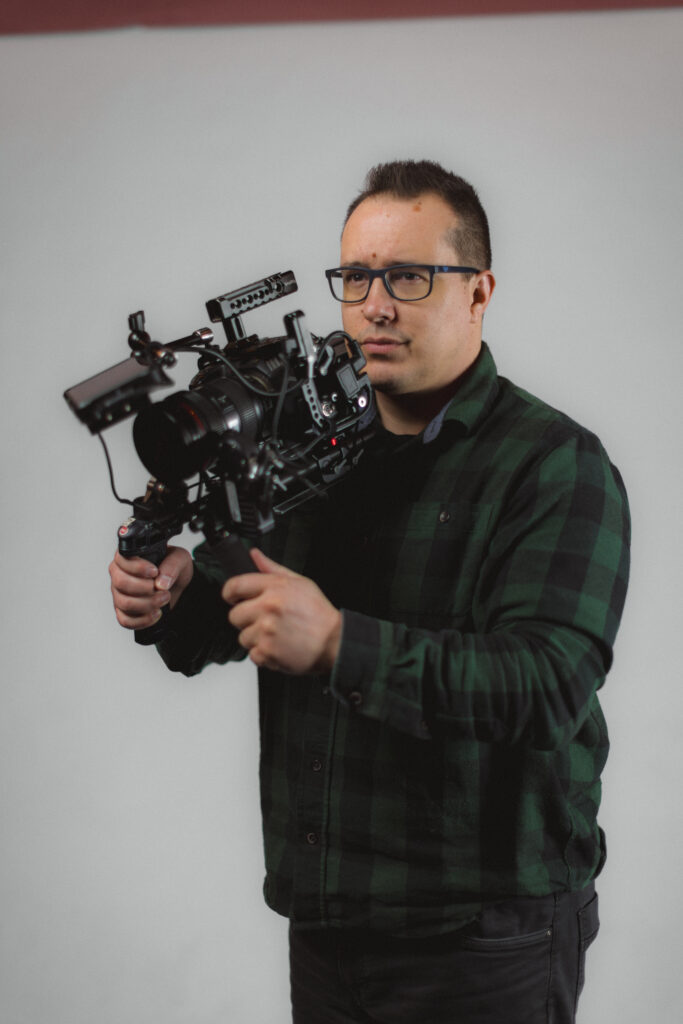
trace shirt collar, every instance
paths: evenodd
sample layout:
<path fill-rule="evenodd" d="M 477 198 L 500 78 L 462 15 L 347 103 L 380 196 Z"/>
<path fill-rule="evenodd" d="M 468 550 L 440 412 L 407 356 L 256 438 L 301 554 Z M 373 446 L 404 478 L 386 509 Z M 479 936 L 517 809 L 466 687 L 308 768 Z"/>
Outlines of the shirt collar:
<path fill-rule="evenodd" d="M 465 436 L 470 435 L 489 412 L 498 391 L 498 380 L 497 369 L 492 355 L 486 343 L 482 342 L 481 349 L 475 361 L 460 378 L 456 393 L 427 426 L 422 437 L 423 443 L 428 444 L 435 440 L 439 435 L 445 422 L 459 424 L 460 432 Z"/>

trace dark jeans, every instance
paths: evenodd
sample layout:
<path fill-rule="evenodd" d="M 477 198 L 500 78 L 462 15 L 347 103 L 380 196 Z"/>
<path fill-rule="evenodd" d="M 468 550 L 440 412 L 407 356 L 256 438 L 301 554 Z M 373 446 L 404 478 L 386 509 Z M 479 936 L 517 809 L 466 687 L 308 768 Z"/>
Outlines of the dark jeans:
<path fill-rule="evenodd" d="M 574 1024 L 578 999 L 583 986 L 585 953 L 599 928 L 597 895 L 592 884 L 580 893 L 508 901 L 487 909 L 475 923 L 446 936 L 415 939 L 399 939 L 368 932 L 336 930 L 328 932 L 290 930 L 290 960 L 294 1024 L 494 1024 Z"/>

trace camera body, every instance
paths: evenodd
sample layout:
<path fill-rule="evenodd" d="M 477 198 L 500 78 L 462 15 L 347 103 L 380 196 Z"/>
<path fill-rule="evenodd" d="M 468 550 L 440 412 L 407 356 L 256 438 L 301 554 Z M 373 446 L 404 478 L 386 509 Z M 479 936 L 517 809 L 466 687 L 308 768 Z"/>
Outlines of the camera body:
<path fill-rule="evenodd" d="M 301 310 L 284 315 L 285 335 L 269 338 L 247 335 L 241 318 L 244 312 L 297 290 L 294 274 L 287 270 L 206 302 L 210 321 L 222 323 L 228 341 L 221 349 L 208 327 L 166 344 L 153 341 L 146 330 L 143 311 L 129 315 L 131 357 L 67 390 L 64 396 L 75 415 L 96 434 L 134 414 L 133 439 L 138 455 L 151 476 L 145 494 L 133 501 L 133 515 L 119 529 L 119 548 L 124 555 L 141 555 L 159 564 L 165 554 L 167 540 L 187 524 L 223 552 L 226 538 L 236 535 L 253 541 L 273 527 L 275 519 L 314 495 L 319 495 L 355 465 L 373 428 L 373 397 L 370 383 L 363 371 L 365 360 L 357 342 L 339 330 L 322 339 L 310 334 Z M 173 384 L 166 371 L 176 364 L 178 352 L 198 356 L 197 370 L 187 388 L 152 403 L 151 392 Z M 230 544 L 232 551 L 244 551 L 243 545 Z M 225 574 L 236 571 L 231 563 Z"/>

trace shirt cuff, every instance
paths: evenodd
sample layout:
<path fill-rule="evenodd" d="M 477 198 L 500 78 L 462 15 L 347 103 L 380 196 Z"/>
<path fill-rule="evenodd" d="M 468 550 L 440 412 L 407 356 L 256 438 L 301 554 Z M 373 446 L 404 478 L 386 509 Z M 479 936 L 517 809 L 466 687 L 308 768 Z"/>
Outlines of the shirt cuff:
<path fill-rule="evenodd" d="M 421 691 L 421 681 L 412 678 L 411 692 L 403 693 L 391 683 L 391 661 L 398 644 L 396 632 L 404 627 L 342 608 L 342 630 L 339 652 L 330 676 L 330 690 L 337 700 L 349 710 L 386 723 L 399 730 L 423 739 L 430 739 L 430 731 L 424 720 L 424 712 L 421 701 L 416 699 L 416 690 Z"/>
<path fill-rule="evenodd" d="M 190 675 L 198 674 L 211 660 L 222 664 L 230 657 L 237 646 L 235 639 L 236 633 L 227 621 L 228 607 L 220 600 L 220 588 L 195 565 L 192 579 L 181 595 L 173 610 L 168 614 L 167 635 L 157 646 L 160 655 L 171 670 Z"/>

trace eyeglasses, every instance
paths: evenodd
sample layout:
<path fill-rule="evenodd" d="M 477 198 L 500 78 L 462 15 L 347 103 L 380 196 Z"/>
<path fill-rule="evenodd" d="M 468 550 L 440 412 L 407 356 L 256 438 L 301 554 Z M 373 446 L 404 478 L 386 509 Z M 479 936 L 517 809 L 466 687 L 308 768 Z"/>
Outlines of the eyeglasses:
<path fill-rule="evenodd" d="M 464 266 L 402 264 L 374 270 L 365 267 L 351 266 L 329 269 L 325 271 L 332 294 L 340 302 L 353 303 L 365 301 L 375 278 L 381 278 L 389 295 L 400 301 L 417 301 L 425 298 L 432 292 L 434 273 L 450 273 L 473 274 L 480 273 L 477 268 Z"/>

